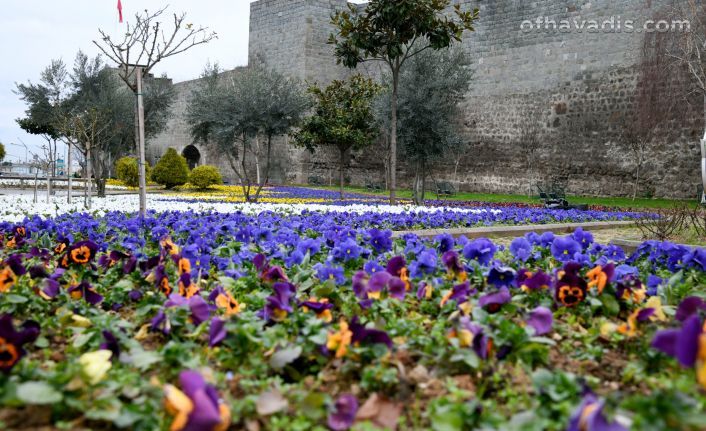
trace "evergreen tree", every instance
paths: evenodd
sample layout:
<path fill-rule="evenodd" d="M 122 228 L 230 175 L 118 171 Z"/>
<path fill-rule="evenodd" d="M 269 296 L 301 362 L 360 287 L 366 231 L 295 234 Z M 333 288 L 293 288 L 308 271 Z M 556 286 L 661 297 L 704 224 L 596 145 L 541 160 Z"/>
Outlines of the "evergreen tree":
<path fill-rule="evenodd" d="M 189 171 L 186 159 L 177 153 L 174 148 L 169 148 L 155 166 L 152 173 L 152 179 L 157 183 L 163 185 L 168 189 L 185 184 L 188 180 L 189 176 Z"/>

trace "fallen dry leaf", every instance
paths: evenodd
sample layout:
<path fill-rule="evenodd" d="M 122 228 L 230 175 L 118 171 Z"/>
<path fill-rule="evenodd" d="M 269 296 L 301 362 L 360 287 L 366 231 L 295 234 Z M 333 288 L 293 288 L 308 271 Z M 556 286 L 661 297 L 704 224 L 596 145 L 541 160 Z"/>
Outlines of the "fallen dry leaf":
<path fill-rule="evenodd" d="M 256 402 L 256 410 L 259 415 L 266 416 L 279 412 L 288 408 L 288 402 L 277 389 L 269 391 L 263 392 L 258 398 Z"/>
<path fill-rule="evenodd" d="M 395 430 L 397 427 L 398 421 L 402 411 L 402 405 L 382 397 L 375 393 L 368 398 L 358 411 L 356 417 L 356 421 L 368 421 L 378 428 L 385 428 Z"/>

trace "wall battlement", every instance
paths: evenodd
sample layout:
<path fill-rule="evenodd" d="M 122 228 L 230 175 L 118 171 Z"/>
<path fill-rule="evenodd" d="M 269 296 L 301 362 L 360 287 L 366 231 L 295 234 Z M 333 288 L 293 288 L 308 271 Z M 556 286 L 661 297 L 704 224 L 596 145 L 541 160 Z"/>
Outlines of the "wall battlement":
<path fill-rule="evenodd" d="M 462 136 L 469 145 L 468 155 L 461 159 L 457 176 L 453 178 L 453 161 L 435 163 L 435 179 L 456 180 L 460 189 L 471 191 L 526 193 L 531 182 L 554 179 L 563 180 L 573 194 L 626 195 L 631 191 L 633 171 L 613 155 L 621 143 L 613 119 L 630 114 L 635 108 L 635 93 L 639 83 L 640 50 L 645 40 L 644 32 L 561 31 L 545 30 L 523 31 L 523 22 L 542 16 L 552 20 L 603 21 L 612 19 L 633 20 L 636 26 L 662 13 L 669 5 L 687 0 L 654 0 L 646 2 L 630 0 L 498 0 L 491 1 L 453 0 L 465 8 L 480 7 L 480 16 L 475 32 L 465 34 L 463 46 L 470 57 L 475 74 L 458 122 Z M 251 4 L 249 62 L 261 61 L 281 72 L 309 82 L 322 84 L 348 76 L 351 72 L 336 64 L 331 46 L 326 43 L 331 31 L 330 16 L 336 10 L 346 7 L 346 0 L 259 0 Z M 702 114 L 697 110 L 688 114 L 680 127 L 680 137 L 656 144 L 650 170 L 658 173 L 644 183 L 643 190 L 657 196 L 692 197 L 700 178 L 698 141 L 703 125 Z M 329 179 L 338 167 L 323 154 L 312 155 L 287 145 L 286 138 L 277 141 L 275 181 L 304 182 L 312 173 Z M 183 118 L 188 95 L 199 81 L 177 83 L 178 100 L 166 131 L 151 142 L 151 153 L 155 158 L 171 145 L 181 151 L 191 141 Z M 350 173 L 351 182 L 359 185 L 384 178 L 384 167 L 378 155 L 360 154 L 353 158 Z M 537 114 L 541 123 L 540 142 L 532 174 L 526 165 L 526 147 L 522 137 L 522 121 L 529 111 Z M 401 158 L 399 175 L 403 184 L 409 182 L 412 171 Z M 210 157 L 206 148 L 202 162 L 214 163 L 219 157 Z M 228 166 L 221 166 L 224 176 L 228 177 Z"/>

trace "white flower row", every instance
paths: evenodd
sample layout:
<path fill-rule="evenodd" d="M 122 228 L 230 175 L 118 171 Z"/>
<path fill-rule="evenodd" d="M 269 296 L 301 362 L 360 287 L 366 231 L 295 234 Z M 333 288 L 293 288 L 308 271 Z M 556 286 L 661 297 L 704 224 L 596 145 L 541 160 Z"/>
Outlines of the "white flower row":
<path fill-rule="evenodd" d="M 147 208 L 158 212 L 171 211 L 188 211 L 205 212 L 212 211 L 224 213 L 241 212 L 253 215 L 266 211 L 270 211 L 288 214 L 299 214 L 306 211 L 329 212 L 351 212 L 360 213 L 373 212 L 394 214 L 449 211 L 480 214 L 486 212 L 501 213 L 501 210 L 420 207 L 415 206 L 366 205 L 360 204 L 344 206 L 313 204 L 243 203 L 208 202 L 204 201 L 186 202 L 177 201 L 178 195 L 168 198 L 148 195 Z M 139 208 L 139 198 L 137 194 L 107 196 L 103 198 L 93 197 L 92 202 L 92 209 L 88 211 L 85 206 L 83 197 L 75 197 L 69 205 L 65 195 L 52 196 L 50 202 L 46 202 L 46 196 L 39 193 L 37 204 L 33 202 L 32 194 L 19 194 L 0 196 L 0 221 L 19 222 L 29 215 L 35 214 L 46 217 L 52 217 L 62 214 L 74 212 L 89 212 L 96 216 L 100 217 L 111 211 L 137 212 Z"/>
<path fill-rule="evenodd" d="M 29 177 L 25 178 L 0 178 L 0 188 L 8 187 L 13 188 L 19 187 L 26 188 L 34 188 L 35 184 L 34 178 Z M 65 188 L 68 187 L 68 180 L 62 178 L 52 179 L 52 186 Z M 72 187 L 75 189 L 82 189 L 85 187 L 85 183 L 84 179 L 72 179 Z M 120 190 L 128 190 L 128 187 L 107 184 L 105 189 Z M 46 179 L 37 180 L 37 186 L 39 190 L 46 189 Z"/>

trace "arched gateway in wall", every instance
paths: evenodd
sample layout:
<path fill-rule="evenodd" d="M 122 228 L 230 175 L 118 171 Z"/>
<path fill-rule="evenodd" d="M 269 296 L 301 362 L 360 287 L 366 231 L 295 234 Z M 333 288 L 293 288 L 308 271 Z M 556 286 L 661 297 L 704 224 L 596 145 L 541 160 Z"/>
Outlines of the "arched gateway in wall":
<path fill-rule="evenodd" d="M 189 169 L 193 169 L 201 164 L 201 154 L 197 147 L 193 145 L 187 145 L 182 152 L 182 156 L 186 159 Z"/>

